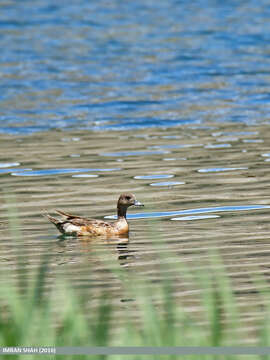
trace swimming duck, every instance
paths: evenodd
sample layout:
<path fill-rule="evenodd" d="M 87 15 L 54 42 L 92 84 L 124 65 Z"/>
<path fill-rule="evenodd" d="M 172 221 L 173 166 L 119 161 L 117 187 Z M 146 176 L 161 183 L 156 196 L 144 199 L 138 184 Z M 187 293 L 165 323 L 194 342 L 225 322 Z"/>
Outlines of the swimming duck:
<path fill-rule="evenodd" d="M 61 210 L 55 210 L 56 213 L 62 216 L 60 220 L 51 216 L 49 214 L 45 214 L 48 218 L 57 228 L 62 234 L 82 236 L 86 235 L 91 236 L 114 236 L 127 234 L 129 230 L 129 226 L 126 217 L 127 208 L 130 206 L 145 206 L 136 199 L 135 195 L 130 193 L 125 193 L 120 195 L 117 204 L 117 221 L 110 223 L 100 220 L 90 219 L 78 216 L 72 215 Z"/>

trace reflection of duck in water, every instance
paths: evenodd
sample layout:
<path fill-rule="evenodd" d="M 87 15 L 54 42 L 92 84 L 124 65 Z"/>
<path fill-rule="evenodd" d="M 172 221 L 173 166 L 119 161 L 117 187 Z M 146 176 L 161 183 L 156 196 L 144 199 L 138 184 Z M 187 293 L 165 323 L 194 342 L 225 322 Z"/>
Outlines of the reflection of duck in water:
<path fill-rule="evenodd" d="M 138 201 L 137 201 L 134 195 L 130 193 L 126 193 L 119 196 L 117 204 L 117 212 L 118 218 L 114 223 L 110 223 L 99 220 L 89 219 L 82 217 L 69 214 L 60 210 L 55 210 L 55 212 L 61 215 L 62 219 L 58 219 L 46 214 L 48 218 L 57 228 L 61 233 L 68 235 L 73 235 L 82 236 L 86 235 L 95 236 L 114 236 L 127 234 L 129 230 L 129 226 L 126 219 L 126 214 L 128 206 L 144 206 Z"/>

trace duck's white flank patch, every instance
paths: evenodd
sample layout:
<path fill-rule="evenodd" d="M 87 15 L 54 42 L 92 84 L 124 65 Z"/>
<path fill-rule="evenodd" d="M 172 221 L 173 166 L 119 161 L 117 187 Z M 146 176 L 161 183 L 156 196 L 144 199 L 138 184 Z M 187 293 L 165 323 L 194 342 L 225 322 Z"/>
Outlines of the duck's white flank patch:
<path fill-rule="evenodd" d="M 66 223 L 68 224 L 64 224 L 63 228 L 66 233 L 72 233 L 77 232 L 81 229 L 80 228 L 79 226 L 72 225 L 74 224 Z"/>

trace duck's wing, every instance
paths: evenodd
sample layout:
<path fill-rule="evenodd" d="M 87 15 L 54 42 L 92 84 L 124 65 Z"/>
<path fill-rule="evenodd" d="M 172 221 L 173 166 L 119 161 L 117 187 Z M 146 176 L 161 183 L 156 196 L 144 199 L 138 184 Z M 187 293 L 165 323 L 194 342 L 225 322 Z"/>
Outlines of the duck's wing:
<path fill-rule="evenodd" d="M 77 217 L 70 219 L 66 220 L 66 223 L 69 223 L 76 226 L 86 226 L 97 227 L 104 226 L 102 227 L 107 227 L 111 226 L 111 224 L 107 222 L 100 220 L 83 218 L 81 217 Z"/>
<path fill-rule="evenodd" d="M 82 217 L 75 215 L 69 214 L 71 213 L 63 212 L 65 211 L 58 209 L 53 210 L 58 214 L 65 218 L 66 219 L 81 218 L 82 218 Z"/>

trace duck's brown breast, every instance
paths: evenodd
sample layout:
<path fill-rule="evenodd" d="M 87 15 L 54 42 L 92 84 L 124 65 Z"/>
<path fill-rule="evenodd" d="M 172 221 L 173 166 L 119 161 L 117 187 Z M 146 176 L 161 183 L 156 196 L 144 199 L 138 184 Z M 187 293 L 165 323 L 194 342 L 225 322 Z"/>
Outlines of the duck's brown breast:
<path fill-rule="evenodd" d="M 113 224 L 115 229 L 115 234 L 119 234 L 119 235 L 128 233 L 129 229 L 129 226 L 125 218 L 121 218 L 119 219 Z"/>

